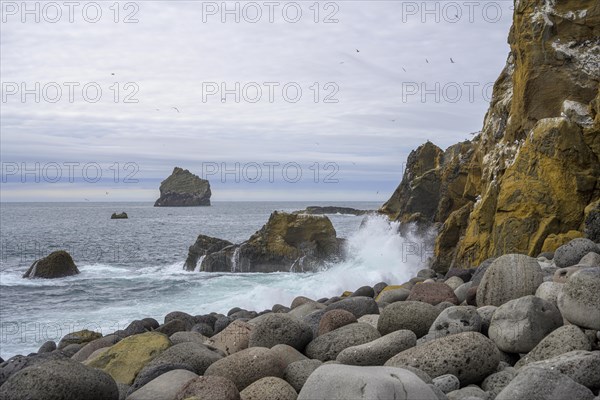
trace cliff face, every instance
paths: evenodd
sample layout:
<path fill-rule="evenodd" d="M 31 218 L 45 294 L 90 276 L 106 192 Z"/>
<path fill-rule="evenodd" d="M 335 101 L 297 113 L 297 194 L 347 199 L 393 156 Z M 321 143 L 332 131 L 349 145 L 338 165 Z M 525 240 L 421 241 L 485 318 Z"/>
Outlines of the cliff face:
<path fill-rule="evenodd" d="M 161 182 L 160 189 L 160 198 L 156 200 L 154 206 L 157 207 L 161 206 L 165 207 L 184 206 L 210 206 L 210 201 L 211 193 L 209 181 L 200 178 L 189 171 L 178 167 L 175 167 L 172 173 L 168 178 Z"/>
<path fill-rule="evenodd" d="M 459 144 L 470 149 L 459 156 L 448 156 L 455 164 L 453 169 L 437 166 L 439 180 L 436 184 L 440 189 L 431 197 L 438 205 L 436 212 L 426 214 L 429 221 L 442 223 L 436 242 L 434 267 L 441 270 L 451 267 L 475 267 L 485 259 L 510 252 L 522 253 L 536 256 L 542 249 L 552 251 L 567 238 L 584 235 L 586 210 L 600 197 L 600 98 L 598 91 L 600 76 L 600 5 L 596 0 L 569 0 L 558 3 L 553 0 L 516 0 L 512 27 L 509 35 L 510 53 L 505 67 L 495 84 L 492 100 L 481 132 L 470 144 Z M 382 208 L 383 212 L 398 220 L 409 220 L 414 211 L 404 199 L 411 196 L 419 182 L 414 173 L 407 171 L 397 191 Z M 388 212 L 395 204 L 394 213 Z M 441 191 L 449 186 L 451 190 Z"/>

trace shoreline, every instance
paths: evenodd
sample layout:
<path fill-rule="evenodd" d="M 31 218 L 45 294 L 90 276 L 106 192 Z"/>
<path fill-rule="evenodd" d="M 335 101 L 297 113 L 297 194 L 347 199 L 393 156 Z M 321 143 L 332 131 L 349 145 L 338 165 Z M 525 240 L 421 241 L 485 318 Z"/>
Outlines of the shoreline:
<path fill-rule="evenodd" d="M 172 311 L 160 322 L 152 318 L 133 321 L 124 329 L 105 336 L 89 331 L 73 332 L 58 342 L 46 342 L 35 355 L 13 357 L 0 365 L 0 393 L 11 399 L 16 388 L 37 384 L 20 371 L 55 367 L 101 376 L 105 383 L 98 391 L 108 398 L 148 399 L 162 390 L 170 393 L 168 398 L 186 399 L 209 393 L 217 398 L 252 398 L 268 398 L 274 387 L 291 399 L 325 398 L 332 394 L 322 382 L 338 381 L 347 387 L 339 391 L 355 399 L 357 389 L 349 378 L 357 379 L 374 373 L 374 379 L 364 383 L 378 393 L 392 395 L 395 385 L 374 384 L 391 368 L 396 371 L 402 384 L 425 398 L 442 399 L 469 393 L 483 399 L 494 398 L 503 399 L 539 384 L 539 379 L 552 379 L 566 386 L 570 393 L 593 399 L 600 389 L 600 377 L 587 376 L 584 370 L 600 368 L 600 326 L 593 330 L 593 315 L 582 316 L 581 309 L 589 300 L 600 302 L 597 294 L 585 288 L 600 284 L 599 248 L 576 260 L 568 249 L 590 243 L 575 239 L 552 254 L 536 259 L 521 255 L 505 255 L 471 270 L 453 269 L 444 275 L 425 268 L 405 282 L 378 283 L 328 298 L 297 297 L 289 304 L 273 304 L 271 309 L 258 312 L 236 307 L 223 314 L 213 313 L 194 316 L 180 311 Z M 557 267 L 565 264 L 563 253 L 568 253 L 577 267 Z M 226 387 L 229 397 L 213 394 Z M 522 278 L 506 281 L 502 273 Z M 577 284 L 578 292 L 569 290 Z M 249 372 L 249 362 L 256 367 Z M 530 323 L 517 325 L 524 319 Z"/>

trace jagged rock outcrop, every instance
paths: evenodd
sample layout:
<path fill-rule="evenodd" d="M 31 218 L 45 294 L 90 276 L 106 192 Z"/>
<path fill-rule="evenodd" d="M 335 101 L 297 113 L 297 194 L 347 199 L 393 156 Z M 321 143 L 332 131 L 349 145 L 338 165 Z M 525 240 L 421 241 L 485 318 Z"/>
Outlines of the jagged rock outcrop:
<path fill-rule="evenodd" d="M 188 171 L 178 167 L 175 167 L 172 173 L 168 178 L 161 182 L 160 189 L 160 198 L 156 200 L 154 206 L 157 207 L 161 206 L 165 207 L 188 206 L 210 206 L 210 199 L 211 195 L 210 184 L 208 180 L 202 179 Z"/>
<path fill-rule="evenodd" d="M 434 188 L 443 187 L 452 176 L 438 178 L 440 151 L 430 151 L 434 157 L 425 152 L 424 161 L 409 161 L 407 171 L 399 188 L 381 211 L 398 220 L 407 220 L 418 211 L 432 222 L 443 222 L 436 241 L 434 266 L 438 271 L 454 267 L 468 268 L 479 265 L 485 259 L 507 253 L 521 253 L 536 257 L 543 249 L 552 251 L 567 238 L 593 231 L 588 225 L 594 221 L 594 204 L 600 197 L 600 96 L 598 91 L 600 76 L 600 3 L 592 0 L 555 2 L 551 0 L 521 0 L 516 2 L 509 42 L 511 49 L 506 65 L 495 84 L 492 100 L 481 132 L 471 143 L 472 150 L 457 160 L 456 170 L 461 171 L 461 180 L 453 180 L 453 193 L 461 192 L 455 201 L 445 203 L 447 207 L 439 207 L 443 196 L 440 191 L 433 190 L 432 200 L 416 209 L 411 204 L 418 204 L 419 192 L 425 183 Z M 420 163 L 432 167 L 419 178 L 408 171 L 413 164 L 417 170 Z"/>
<path fill-rule="evenodd" d="M 201 263 L 200 270 L 208 272 L 262 272 L 289 271 L 298 272 L 311 270 L 326 261 L 334 259 L 340 255 L 341 247 L 341 240 L 336 238 L 336 232 L 330 220 L 324 216 L 301 214 L 291 214 L 277 211 L 272 213 L 267 223 L 246 241 L 240 244 L 226 247 L 219 251 L 207 254 Z"/>
<path fill-rule="evenodd" d="M 80 273 L 71 256 L 68 252 L 61 250 L 50 253 L 48 256 L 35 261 L 25 273 L 22 278 L 44 278 L 49 279 L 60 278 L 79 274 Z"/>
<path fill-rule="evenodd" d="M 188 256 L 185 262 L 184 269 L 191 271 L 195 270 L 199 259 L 203 256 L 220 251 L 229 246 L 234 244 L 225 240 L 204 235 L 199 235 L 196 240 L 196 241 L 189 249 Z"/>

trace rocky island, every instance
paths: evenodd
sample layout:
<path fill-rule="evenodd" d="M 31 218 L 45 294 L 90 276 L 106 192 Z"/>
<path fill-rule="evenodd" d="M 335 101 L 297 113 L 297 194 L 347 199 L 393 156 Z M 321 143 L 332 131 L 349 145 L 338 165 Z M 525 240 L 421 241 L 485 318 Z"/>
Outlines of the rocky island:
<path fill-rule="evenodd" d="M 156 201 L 154 207 L 176 207 L 199 206 L 210 206 L 210 199 L 211 195 L 210 184 L 208 180 L 202 179 L 188 171 L 178 167 L 175 167 L 172 173 L 168 178 L 161 182 L 160 189 L 160 197 Z"/>
<path fill-rule="evenodd" d="M 50 253 L 47 257 L 45 257 L 35 261 L 24 274 L 22 278 L 39 278 L 52 279 L 65 277 L 79 274 L 79 271 L 72 258 L 68 252 L 61 250 Z"/>

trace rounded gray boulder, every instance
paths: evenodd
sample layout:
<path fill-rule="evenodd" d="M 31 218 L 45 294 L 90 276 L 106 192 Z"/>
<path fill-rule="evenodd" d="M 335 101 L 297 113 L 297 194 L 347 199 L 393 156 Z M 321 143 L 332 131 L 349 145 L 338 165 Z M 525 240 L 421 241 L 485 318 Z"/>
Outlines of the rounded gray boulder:
<path fill-rule="evenodd" d="M 279 344 L 286 344 L 302 352 L 307 344 L 311 341 L 313 336 L 311 327 L 306 323 L 285 314 L 275 313 L 263 315 L 250 332 L 248 347 L 261 347 L 270 348 Z"/>
<path fill-rule="evenodd" d="M 418 338 L 427 334 L 431 326 L 440 313 L 436 307 L 427 303 L 416 301 L 406 301 L 393 303 L 386 307 L 382 312 L 378 321 L 377 329 L 384 335 L 399 330 L 409 330 L 414 332 Z"/>
<path fill-rule="evenodd" d="M 585 238 L 576 238 L 561 246 L 555 251 L 554 261 L 557 267 L 562 268 L 572 266 L 578 264 L 581 259 L 587 254 L 591 252 L 598 252 L 598 247 L 592 240 Z"/>
<path fill-rule="evenodd" d="M 423 400 L 438 400 L 437 396 L 431 388 L 413 373 L 405 369 L 390 367 L 363 367 L 344 365 L 323 365 L 312 373 L 299 393 L 298 400 L 336 400 L 359 399 L 385 399 L 408 400 L 416 399 Z"/>
<path fill-rule="evenodd" d="M 298 361 L 291 363 L 285 368 L 284 373 L 284 379 L 299 393 L 309 376 L 319 367 L 324 363 L 319 360 L 314 360 L 308 359 L 306 360 Z"/>
<path fill-rule="evenodd" d="M 463 332 L 471 331 L 478 332 L 481 330 L 482 324 L 481 318 L 474 306 L 453 306 L 444 309 L 434 321 L 429 330 L 428 335 L 434 338 L 438 338 Z"/>
<path fill-rule="evenodd" d="M 417 340 L 416 336 L 412 331 L 406 330 L 400 330 L 388 334 L 380 338 L 364 344 L 347 348 L 341 351 L 335 359 L 342 364 L 365 366 L 382 366 L 389 359 L 395 355 L 409 348 L 416 346 Z"/>
<path fill-rule="evenodd" d="M 524 369 L 499 393 L 495 400 L 562 400 L 567 399 L 590 400 L 594 400 L 594 395 L 591 390 L 579 384 L 560 372 L 547 369 L 529 367 Z"/>
<path fill-rule="evenodd" d="M 570 322 L 584 328 L 600 330 L 600 268 L 587 268 L 576 272 L 565 283 L 561 292 L 558 296 L 558 307 L 565 318 Z"/>
<path fill-rule="evenodd" d="M 499 306 L 511 300 L 525 296 L 534 294 L 543 281 L 543 272 L 537 260 L 527 256 L 519 254 L 506 254 L 494 260 L 485 272 L 481 281 L 477 288 L 476 301 L 478 306 L 492 305 Z"/>
<path fill-rule="evenodd" d="M 385 363 L 385 366 L 392 366 L 401 367 L 406 365 L 421 369 L 433 378 L 448 374 L 455 375 L 460 381 L 462 385 L 479 382 L 496 370 L 500 360 L 500 353 L 494 343 L 484 335 L 476 332 L 465 332 L 448 336 L 422 344 L 402 352 L 393 357 Z"/>
<path fill-rule="evenodd" d="M 116 383 L 111 376 L 100 370 L 89 367 L 69 359 L 63 359 L 44 362 L 24 369 L 11 376 L 0 388 L 0 398 L 14 400 L 45 400 L 50 399 L 73 400 L 119 400 L 119 391 Z"/>
<path fill-rule="evenodd" d="M 534 296 L 526 296 L 508 302 L 499 307 L 494 313 L 488 332 L 489 338 L 493 340 L 500 350 L 510 353 L 525 353 L 531 351 L 546 335 L 563 325 L 561 313 L 553 303 Z"/>
<path fill-rule="evenodd" d="M 308 344 L 305 350 L 305 354 L 312 359 L 317 359 L 323 361 L 335 360 L 340 352 L 345 349 L 350 347 L 359 345 L 370 342 L 381 337 L 380 332 L 369 324 L 363 323 L 352 323 L 325 334 L 316 338 Z"/>
<path fill-rule="evenodd" d="M 280 362 L 278 358 L 270 349 L 259 347 L 252 347 L 233 354 L 214 363 L 208 368 L 204 374 L 206 376 L 221 376 L 230 380 L 235 384 L 238 390 L 242 390 L 254 382 L 260 379 L 268 376 L 283 377 L 283 372 L 280 366 Z"/>

